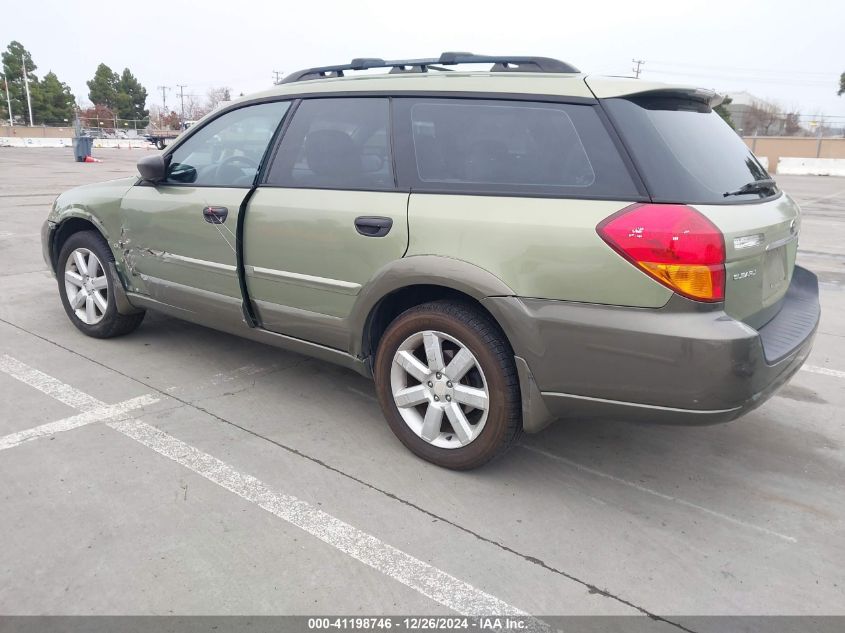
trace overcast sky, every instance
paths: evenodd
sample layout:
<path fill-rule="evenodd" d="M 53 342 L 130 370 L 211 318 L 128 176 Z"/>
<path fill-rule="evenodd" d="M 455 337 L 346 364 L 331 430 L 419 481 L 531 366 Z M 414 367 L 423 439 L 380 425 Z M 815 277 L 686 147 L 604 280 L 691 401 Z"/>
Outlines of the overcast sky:
<path fill-rule="evenodd" d="M 39 77 L 51 69 L 69 85 L 80 102 L 87 102 L 87 82 L 101 61 L 118 71 L 128 66 L 149 91 L 149 102 L 161 103 L 160 85 L 170 86 L 169 103 L 176 104 L 176 84 L 187 84 L 186 92 L 202 95 L 212 86 L 230 86 L 235 94 L 259 91 L 271 85 L 274 70 L 288 72 L 304 67 L 344 62 L 354 57 L 403 58 L 437 56 L 441 51 L 456 50 L 490 54 L 543 55 L 566 60 L 588 73 L 631 75 L 632 58 L 645 60 L 641 77 L 655 80 L 690 83 L 723 91 L 745 90 L 810 115 L 820 112 L 845 122 L 845 96 L 837 98 L 838 77 L 845 69 L 845 1 L 737 0 L 730 2 L 684 0 L 513 2 L 402 2 L 306 0 L 302 2 L 233 0 L 147 2 L 133 5 L 142 8 L 131 15 L 121 7 L 126 4 L 67 0 L 32 0 L 0 10 L 0 48 L 17 39 L 31 51 Z"/>

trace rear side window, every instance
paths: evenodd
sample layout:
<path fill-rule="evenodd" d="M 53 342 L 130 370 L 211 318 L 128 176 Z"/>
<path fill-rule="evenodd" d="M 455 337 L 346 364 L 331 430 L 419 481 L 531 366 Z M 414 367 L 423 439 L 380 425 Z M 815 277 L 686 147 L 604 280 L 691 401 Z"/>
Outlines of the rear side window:
<path fill-rule="evenodd" d="M 724 197 L 725 192 L 735 191 L 750 182 L 768 178 L 767 172 L 737 134 L 707 104 L 683 99 L 652 96 L 626 99 L 609 99 L 603 102 L 617 130 L 628 146 L 653 199 L 658 202 L 668 202 L 714 204 L 755 200 L 775 195 L 773 189 L 743 195 Z"/>
<path fill-rule="evenodd" d="M 548 194 L 561 196 L 626 198 L 638 196 L 637 189 L 627 169 L 595 110 L 590 106 L 533 102 L 458 99 L 396 99 L 398 127 L 397 137 L 403 153 L 402 182 L 408 181 L 414 190 L 453 191 L 498 194 Z"/>
<path fill-rule="evenodd" d="M 390 152 L 389 129 L 389 101 L 385 98 L 327 98 L 302 101 L 294 114 L 290 125 L 285 133 L 269 172 L 267 182 L 271 185 L 286 187 L 347 189 L 391 189 L 395 186 Z"/>

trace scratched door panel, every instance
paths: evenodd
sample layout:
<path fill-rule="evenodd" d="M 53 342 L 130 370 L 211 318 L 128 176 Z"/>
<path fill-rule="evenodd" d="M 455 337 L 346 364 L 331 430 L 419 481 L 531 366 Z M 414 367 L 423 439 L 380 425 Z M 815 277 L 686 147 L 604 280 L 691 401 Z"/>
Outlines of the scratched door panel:
<path fill-rule="evenodd" d="M 168 186 L 134 186 L 124 198 L 122 207 L 125 229 L 123 235 L 124 255 L 132 284 L 151 295 L 163 285 L 176 284 L 233 298 L 241 298 L 236 272 L 235 235 L 239 209 L 248 189 L 240 188 Z M 219 224 L 207 222 L 202 210 L 208 207 L 223 207 L 229 211 L 225 221 Z"/>

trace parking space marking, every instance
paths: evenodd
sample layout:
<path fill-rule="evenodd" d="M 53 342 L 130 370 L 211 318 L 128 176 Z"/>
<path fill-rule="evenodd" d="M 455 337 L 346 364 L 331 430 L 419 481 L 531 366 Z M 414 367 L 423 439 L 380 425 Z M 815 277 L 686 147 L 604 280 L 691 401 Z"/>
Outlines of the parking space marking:
<path fill-rule="evenodd" d="M 845 371 L 836 370 L 823 367 L 814 366 L 808 365 L 804 365 L 801 369 L 810 373 L 812 373 L 840 378 L 845 378 Z"/>
<path fill-rule="evenodd" d="M 95 398 L 17 360 L 7 355 L 1 355 L 0 360 L 0 371 L 1 371 L 75 409 L 86 411 L 107 405 Z"/>
<path fill-rule="evenodd" d="M 113 418 L 157 400 L 151 396 L 144 396 L 109 406 L 71 386 L 64 383 L 7 355 L 0 356 L 0 370 L 58 400 L 84 412 L 79 415 L 0 438 L 0 446 L 10 448 L 27 441 L 101 420 L 110 415 L 109 427 L 304 531 L 349 556 L 448 608 L 462 615 L 492 615 L 530 617 L 527 613 L 337 518 L 294 496 L 276 491 L 255 477 L 238 471 L 224 462 L 151 425 L 136 419 L 114 420 Z M 523 631 L 548 631 L 550 627 L 541 621 L 531 617 Z"/>
<path fill-rule="evenodd" d="M 44 437 L 53 436 L 59 433 L 81 427 L 92 423 L 108 421 L 117 418 L 137 409 L 156 403 L 158 399 L 148 394 L 113 405 L 107 405 L 98 407 L 73 416 L 0 437 L 0 451 L 15 447 L 25 442 Z"/>
<path fill-rule="evenodd" d="M 637 483 L 590 467 L 544 450 L 523 444 L 518 444 L 521 448 L 567 465 L 580 471 L 602 478 L 610 480 L 664 500 L 688 507 L 709 515 L 745 528 L 751 529 L 793 543 L 797 543 L 797 539 L 762 526 L 750 523 L 683 499 L 654 490 Z"/>
<path fill-rule="evenodd" d="M 343 521 L 291 495 L 275 491 L 255 477 L 239 472 L 224 462 L 144 422 L 136 420 L 109 422 L 109 426 L 214 483 L 301 529 L 338 550 L 458 613 L 466 615 L 492 615 L 528 616 L 527 613 L 419 559 L 414 557 Z M 546 627 L 537 620 L 535 630 L 542 630 Z"/>

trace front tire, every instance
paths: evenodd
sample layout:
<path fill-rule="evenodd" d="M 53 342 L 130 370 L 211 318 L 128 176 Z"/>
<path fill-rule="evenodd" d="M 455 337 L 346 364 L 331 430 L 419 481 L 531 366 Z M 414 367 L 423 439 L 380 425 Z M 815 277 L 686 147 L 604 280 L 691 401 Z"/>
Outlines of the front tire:
<path fill-rule="evenodd" d="M 460 470 L 475 468 L 504 453 L 520 436 L 522 429 L 520 390 L 512 350 L 497 324 L 485 313 L 472 305 L 450 301 L 435 301 L 412 308 L 399 315 L 388 327 L 378 347 L 374 371 L 378 398 L 383 412 L 392 430 L 404 445 L 418 456 L 439 466 Z"/>
<path fill-rule="evenodd" d="M 144 313 L 125 315 L 118 312 L 114 294 L 114 282 L 107 268 L 115 259 L 103 237 L 95 231 L 82 231 L 72 234 L 63 245 L 58 258 L 56 273 L 62 304 L 71 322 L 86 335 L 97 338 L 109 338 L 124 335 L 136 329 L 144 319 Z"/>

